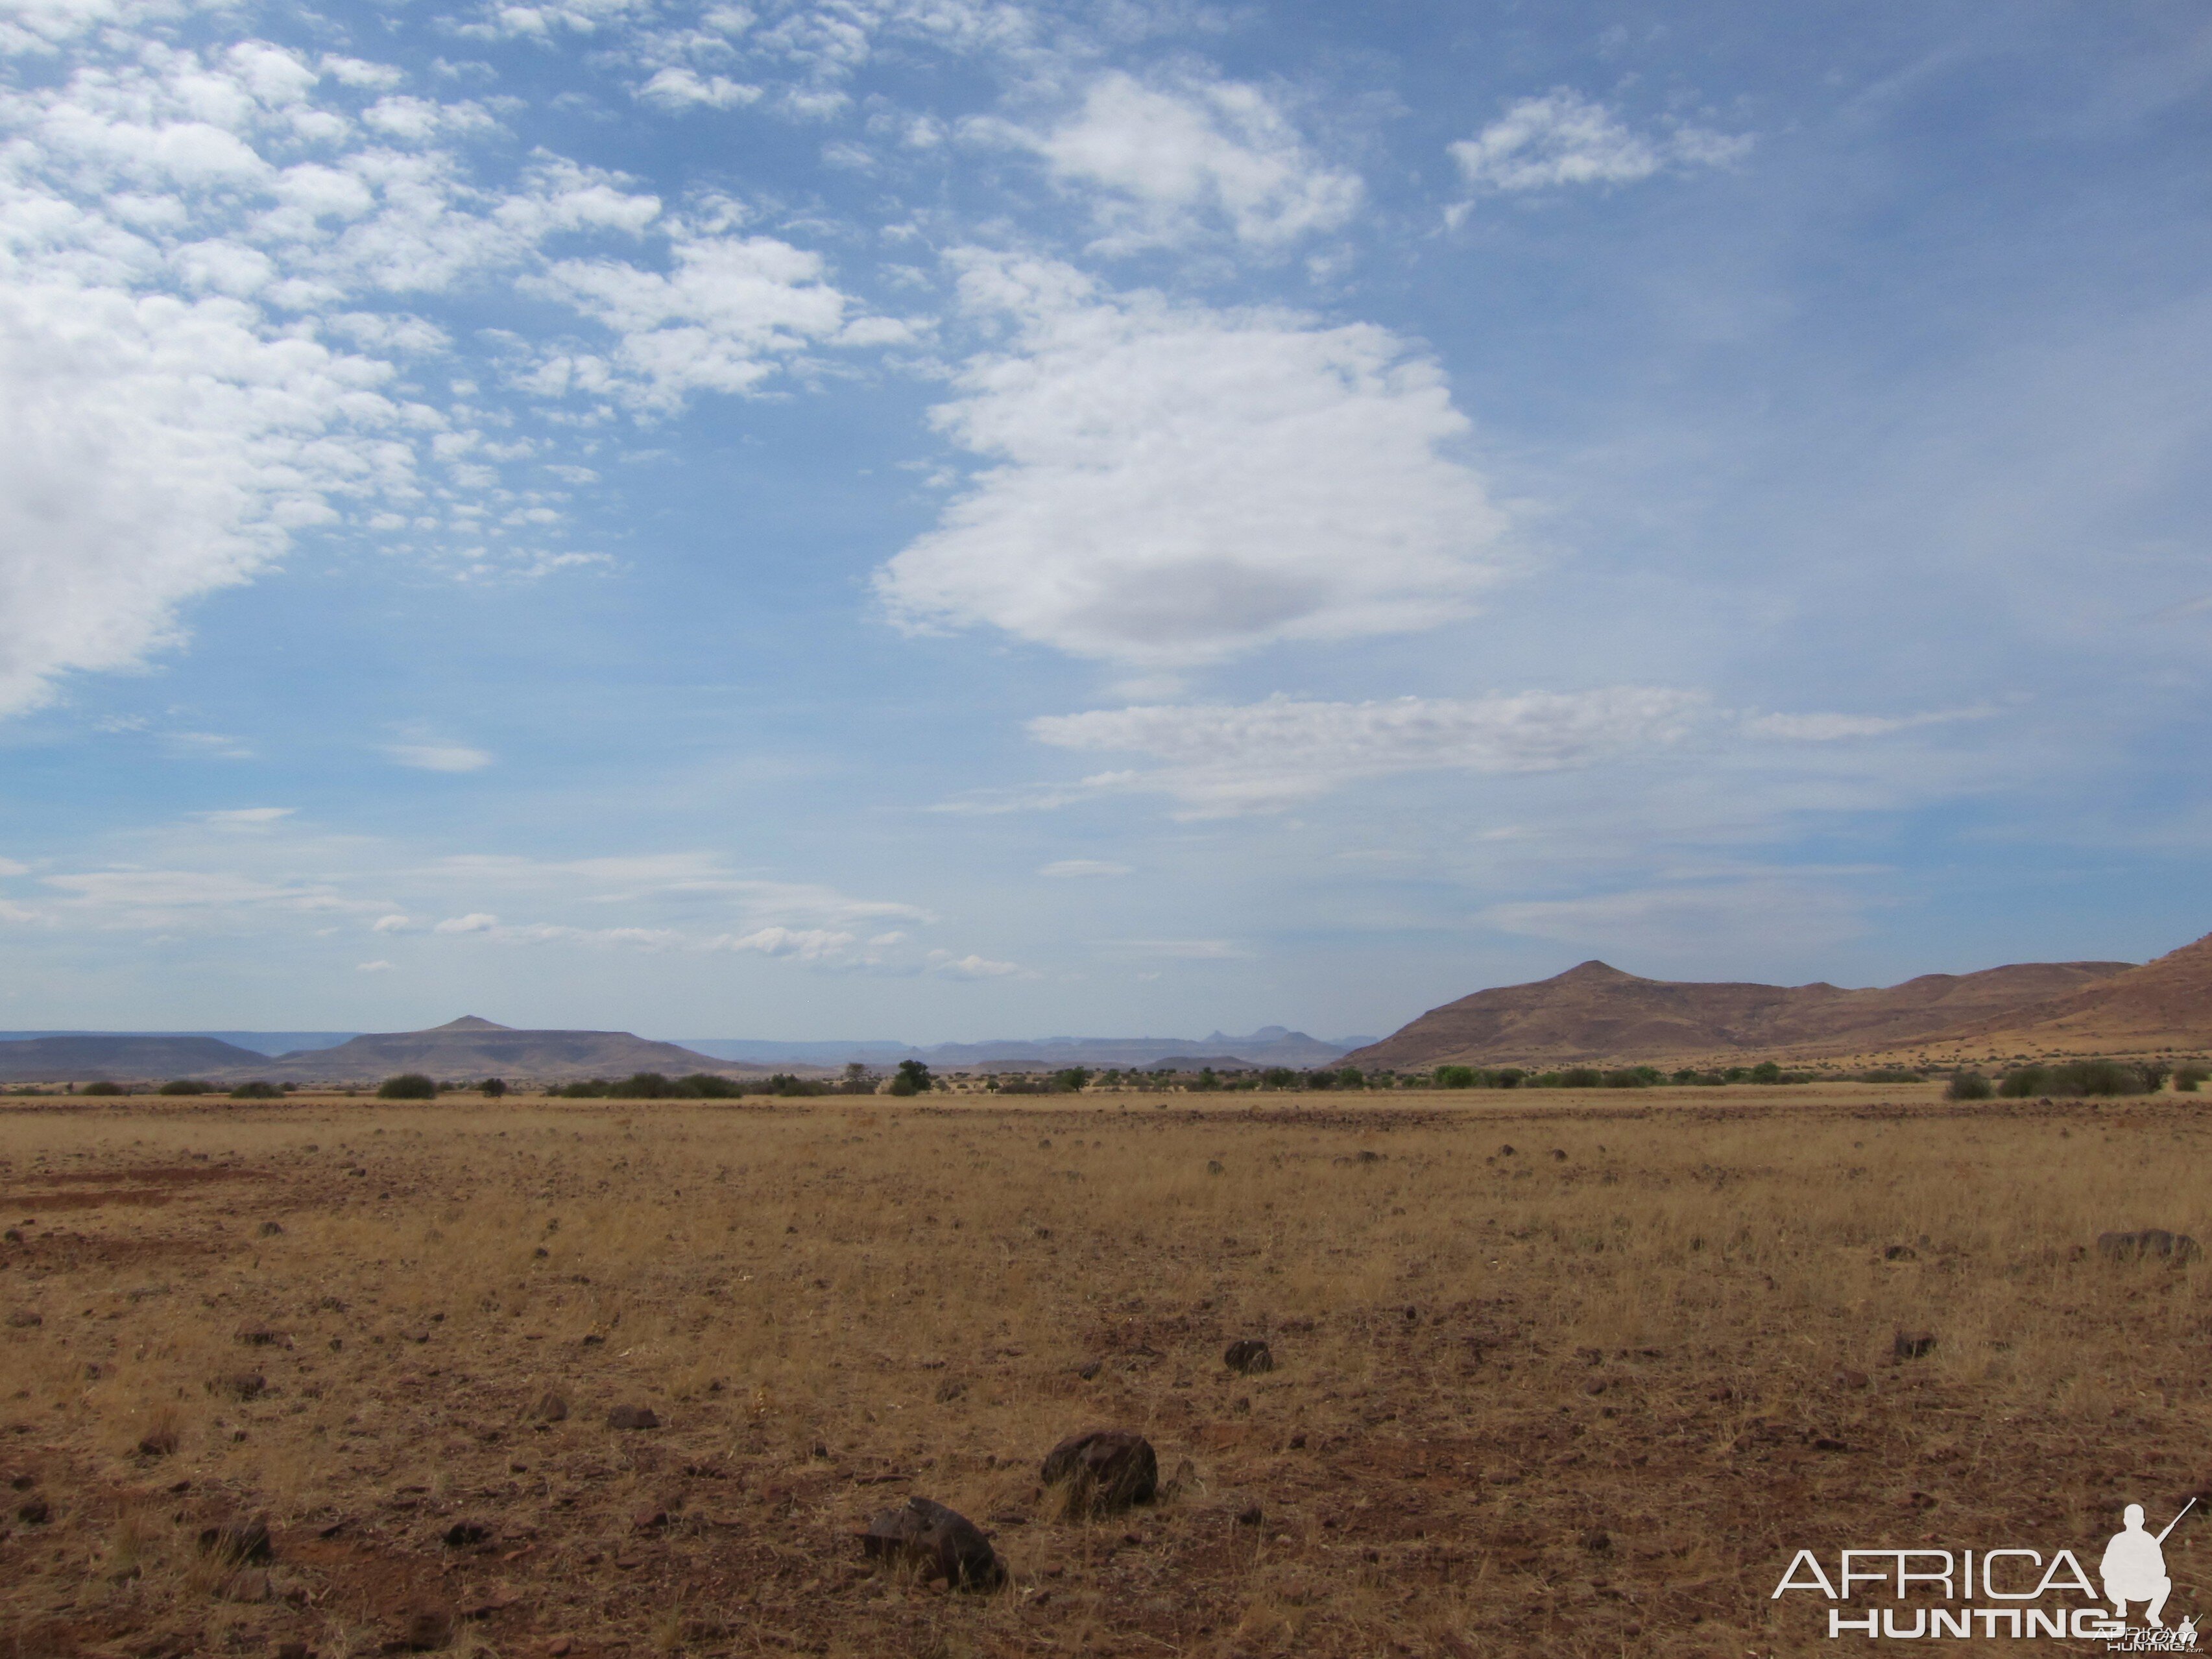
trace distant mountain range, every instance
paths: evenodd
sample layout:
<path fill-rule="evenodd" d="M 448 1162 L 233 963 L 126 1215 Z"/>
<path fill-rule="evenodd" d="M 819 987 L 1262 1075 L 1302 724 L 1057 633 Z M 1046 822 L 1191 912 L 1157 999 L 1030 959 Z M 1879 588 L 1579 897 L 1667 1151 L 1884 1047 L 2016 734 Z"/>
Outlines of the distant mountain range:
<path fill-rule="evenodd" d="M 2115 962 L 2014 964 L 1961 975 L 1929 975 L 1883 988 L 1847 989 L 1824 983 L 1786 988 L 1748 982 L 1676 982 L 1641 978 L 1592 960 L 1546 981 L 1481 991 L 1425 1013 L 1390 1036 L 1347 1055 L 1348 1063 L 1413 1071 L 1449 1063 L 1480 1065 L 1708 1061 L 1740 1054 L 1796 1059 L 1894 1056 L 1938 1059 L 2002 1052 L 2129 1054 L 2212 1048 L 2212 935 L 2143 966 Z"/>
<path fill-rule="evenodd" d="M 1050 1038 L 915 1046 L 878 1042 L 778 1042 L 766 1040 L 684 1039 L 684 1046 L 706 1054 L 762 1065 L 796 1064 L 836 1067 L 854 1060 L 884 1069 L 908 1057 L 921 1060 L 934 1071 L 954 1072 L 1017 1063 L 1057 1067 L 1078 1066 L 1104 1069 L 1148 1068 L 1159 1060 L 1195 1056 L 1229 1057 L 1253 1065 L 1302 1067 L 1326 1065 L 1371 1039 L 1358 1036 L 1330 1042 L 1274 1024 L 1240 1038 L 1217 1031 L 1206 1038 Z"/>
<path fill-rule="evenodd" d="M 1232 1057 L 1255 1066 L 1310 1066 L 1330 1063 L 1362 1039 L 1332 1044 L 1274 1025 L 1241 1040 L 1217 1033 L 1204 1040 L 1066 1038 L 919 1048 L 892 1042 L 800 1042 L 707 1039 L 684 1045 L 644 1039 L 626 1032 L 516 1030 L 471 1016 L 428 1030 L 404 1033 L 32 1033 L 0 1036 L 0 1082 L 127 1081 L 192 1078 L 222 1083 L 256 1079 L 304 1084 L 368 1084 L 402 1072 L 422 1072 L 446 1080 L 501 1076 L 512 1081 L 557 1082 L 653 1071 L 673 1076 L 701 1072 L 738 1077 L 761 1076 L 775 1068 L 831 1072 L 855 1060 L 886 1073 L 910 1056 L 941 1071 L 1083 1066 L 1095 1069 L 1146 1067 L 1192 1056 Z M 288 1050 L 273 1050 L 270 1040 L 291 1036 L 312 1038 Z"/>

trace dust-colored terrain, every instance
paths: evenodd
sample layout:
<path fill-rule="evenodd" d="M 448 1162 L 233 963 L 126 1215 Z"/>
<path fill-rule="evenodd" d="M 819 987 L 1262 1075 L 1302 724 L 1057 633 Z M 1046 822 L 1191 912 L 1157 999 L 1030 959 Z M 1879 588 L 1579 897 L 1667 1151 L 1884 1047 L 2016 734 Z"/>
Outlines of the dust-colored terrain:
<path fill-rule="evenodd" d="M 489 1655 L 1764 1655 L 1826 1650 L 1823 1602 L 1769 1595 L 1798 1547 L 2065 1546 L 2091 1562 L 2130 1498 L 2163 1518 L 2210 1482 L 2212 1268 L 2100 1259 L 2100 1231 L 2157 1225 L 2212 1239 L 2206 1122 L 2195 1097 L 1947 1107 L 1929 1086 L 1527 1096 L 945 1097 L 728 1103 L 37 1101 L 0 1123 L 0 1655 L 380 1654 L 413 1639 Z M 862 1559 L 856 1533 L 911 1493 L 949 1503 L 989 1530 L 1012 1576 L 997 1594 L 959 1594 Z M 1164 1498 L 1110 1518 L 1066 1520 L 1036 1465 L 1062 1436 L 1097 1425 L 1139 1429 L 1158 1449 Z M 2188 1521 L 2166 1541 L 2176 1616 L 2212 1607 L 2212 1531 Z M 202 1534 L 267 1514 L 270 1560 L 203 1552 Z M 1270 1343 L 1274 1370 L 1234 1375 L 1222 1352 L 1243 1337 Z M 622 1406 L 649 1407 L 659 1427 L 611 1427 Z"/>

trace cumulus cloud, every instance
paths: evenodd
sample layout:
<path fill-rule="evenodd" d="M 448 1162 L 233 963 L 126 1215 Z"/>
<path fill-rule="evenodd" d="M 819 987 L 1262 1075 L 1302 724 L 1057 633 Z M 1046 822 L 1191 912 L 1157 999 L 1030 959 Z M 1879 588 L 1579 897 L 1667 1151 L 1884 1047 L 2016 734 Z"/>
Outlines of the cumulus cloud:
<path fill-rule="evenodd" d="M 498 916 L 489 913 L 476 912 L 442 920 L 434 925 L 434 933 L 447 935 L 491 933 L 500 927 Z"/>
<path fill-rule="evenodd" d="M 744 106 L 758 100 L 763 92 L 758 86 L 734 82 L 720 75 L 703 76 L 684 66 L 668 66 L 659 70 L 636 91 L 639 100 L 673 111 L 701 106 L 724 110 Z"/>
<path fill-rule="evenodd" d="M 1420 630 L 1469 614 L 1475 593 L 1506 568 L 1505 522 L 1475 471 L 1448 452 L 1468 434 L 1437 366 L 1382 327 L 1328 326 L 1288 311 L 1224 311 L 1105 292 L 1059 264 L 973 254 L 963 258 L 963 302 L 973 314 L 1012 320 L 1016 348 L 973 359 L 958 375 L 960 395 L 933 415 L 955 443 L 992 463 L 927 532 L 878 572 L 877 590 L 893 614 L 912 627 L 985 625 L 1080 656 L 1168 666 L 1216 661 L 1273 641 L 1342 639 Z"/>
<path fill-rule="evenodd" d="M 1044 866 L 1037 872 L 1042 876 L 1054 878 L 1116 878 L 1133 874 L 1132 867 L 1127 865 L 1110 861 L 1077 859 L 1055 861 Z"/>
<path fill-rule="evenodd" d="M 1279 696 L 1247 705 L 1157 705 L 1035 718 L 1027 728 L 1039 742 L 1072 750 L 1139 753 L 1164 763 L 1151 770 L 1106 774 L 1088 781 L 1095 788 L 1148 790 L 1172 794 L 1200 816 L 1269 810 L 1320 795 L 1357 780 L 1416 771 L 1540 772 L 1579 766 L 1617 754 L 1664 746 L 1681 738 L 1705 708 L 1695 692 L 1622 686 L 1581 693 L 1528 692 L 1470 699 L 1401 698 L 1365 703 L 1303 701 Z"/>
<path fill-rule="evenodd" d="M 378 959 L 357 964 L 357 971 L 367 973 L 375 973 L 394 970 L 395 964 L 387 960 Z"/>
<path fill-rule="evenodd" d="M 590 559 L 531 542 L 560 533 L 562 508 L 506 488 L 503 469 L 535 453 L 462 389 L 434 395 L 410 376 L 456 345 L 407 301 L 481 283 L 532 278 L 576 320 L 576 340 L 525 365 L 517 380 L 539 395 L 665 410 L 696 391 L 750 391 L 791 362 L 796 343 L 833 333 L 841 346 L 880 345 L 901 331 L 895 320 L 856 316 L 811 255 L 769 238 L 736 236 L 731 215 L 685 218 L 621 177 L 540 150 L 514 161 L 486 106 L 406 90 L 396 70 L 246 40 L 191 50 L 102 25 L 126 14 L 96 0 L 12 0 L 0 15 L 0 46 L 67 46 L 64 67 L 0 98 L 0 715 L 37 705 L 70 674 L 127 669 L 182 640 L 181 615 L 193 599 L 264 573 L 303 532 L 362 526 L 468 573 L 539 576 Z"/>
<path fill-rule="evenodd" d="M 1466 183 L 1481 191 L 1518 191 L 1581 185 L 1622 185 L 1641 181 L 1666 168 L 1681 169 L 1727 163 L 1747 153 L 1753 141 L 1683 125 L 1659 133 L 1636 133 L 1612 109 L 1563 88 L 1541 96 L 1520 99 L 1473 138 L 1447 146 Z"/>
<path fill-rule="evenodd" d="M 492 764 L 495 757 L 486 750 L 466 745 L 453 744 L 408 743 L 383 745 L 383 752 L 398 765 L 444 773 L 465 773 L 481 769 Z"/>
<path fill-rule="evenodd" d="M 1092 82 L 1079 111 L 1046 132 L 1009 131 L 1044 159 L 1055 179 L 1091 191 L 1103 252 L 1186 243 L 1218 224 L 1243 242 L 1268 247 L 1341 225 L 1356 210 L 1362 192 L 1357 175 L 1322 163 L 1265 92 L 1241 82 L 1194 79 L 1168 86 L 1150 86 L 1117 70 Z"/>

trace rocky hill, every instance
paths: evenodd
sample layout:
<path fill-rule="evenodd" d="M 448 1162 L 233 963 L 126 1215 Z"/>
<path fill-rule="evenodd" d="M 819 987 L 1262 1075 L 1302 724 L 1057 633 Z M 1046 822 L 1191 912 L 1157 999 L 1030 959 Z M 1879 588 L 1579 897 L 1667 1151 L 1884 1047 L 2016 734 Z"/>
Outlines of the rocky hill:
<path fill-rule="evenodd" d="M 2212 1051 L 2212 934 L 2149 963 L 2022 1007 L 1985 1017 L 1932 1040 L 1962 1052 L 2121 1054 Z"/>
<path fill-rule="evenodd" d="M 1591 960 L 1547 981 L 1481 991 L 1426 1012 L 1389 1037 L 1346 1056 L 1349 1063 L 1414 1071 L 1443 1063 L 1542 1065 L 1701 1060 L 1733 1054 L 1815 1056 L 1869 1054 L 1929 1042 L 1970 1027 L 2017 1019 L 2024 1010 L 2060 1003 L 2143 969 L 2116 962 L 2015 964 L 1961 975 L 1929 974 L 1887 988 L 1847 989 L 1822 982 L 1790 988 L 1750 982 L 1685 982 L 1644 979 Z"/>
<path fill-rule="evenodd" d="M 0 1082 L 34 1082 L 132 1081 L 209 1075 L 260 1062 L 262 1057 L 251 1050 L 207 1036 L 72 1035 L 0 1040 Z"/>
<path fill-rule="evenodd" d="M 673 1076 L 702 1072 L 732 1076 L 762 1076 L 763 1068 L 721 1060 L 672 1043 L 646 1040 L 623 1031 L 517 1030 L 475 1017 L 465 1017 L 424 1031 L 362 1035 L 332 1048 L 299 1051 L 270 1059 L 250 1055 L 247 1064 L 225 1070 L 224 1079 L 255 1078 L 304 1084 L 373 1082 L 399 1073 L 420 1072 L 444 1080 L 498 1076 L 514 1081 L 555 1082 L 594 1077 L 618 1078 L 645 1070 Z"/>

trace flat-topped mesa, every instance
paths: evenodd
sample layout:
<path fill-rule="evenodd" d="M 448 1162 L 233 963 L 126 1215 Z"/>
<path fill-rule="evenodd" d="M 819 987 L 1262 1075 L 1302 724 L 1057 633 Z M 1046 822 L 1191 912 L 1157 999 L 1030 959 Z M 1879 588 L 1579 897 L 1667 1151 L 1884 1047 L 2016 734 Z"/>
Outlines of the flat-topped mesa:
<path fill-rule="evenodd" d="M 465 1015 L 429 1030 L 442 1032 L 491 1031 L 507 1031 L 514 1029 L 471 1015 Z"/>

